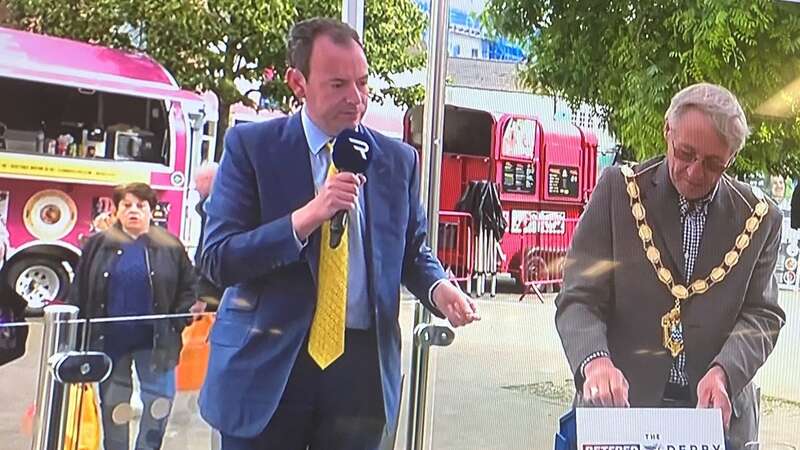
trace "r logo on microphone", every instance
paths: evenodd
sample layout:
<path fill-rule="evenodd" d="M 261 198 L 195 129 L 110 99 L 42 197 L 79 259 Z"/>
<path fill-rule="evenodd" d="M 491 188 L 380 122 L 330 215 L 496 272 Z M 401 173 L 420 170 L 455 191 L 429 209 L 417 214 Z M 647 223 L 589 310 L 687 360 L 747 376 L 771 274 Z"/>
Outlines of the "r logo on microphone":
<path fill-rule="evenodd" d="M 350 136 L 349 140 L 353 146 L 354 149 L 359 152 L 363 160 L 367 161 L 367 154 L 369 151 L 369 145 L 364 141 Z"/>
<path fill-rule="evenodd" d="M 362 174 L 366 172 L 373 156 L 370 150 L 369 137 L 366 133 L 360 131 L 361 127 L 357 130 L 349 129 L 342 130 L 337 136 L 334 142 L 332 156 L 332 161 L 336 169 L 340 172 L 348 172 L 356 174 Z M 342 237 L 346 230 L 346 224 L 347 210 L 340 210 L 335 214 L 331 220 L 330 247 L 335 249 L 340 243 Z"/>

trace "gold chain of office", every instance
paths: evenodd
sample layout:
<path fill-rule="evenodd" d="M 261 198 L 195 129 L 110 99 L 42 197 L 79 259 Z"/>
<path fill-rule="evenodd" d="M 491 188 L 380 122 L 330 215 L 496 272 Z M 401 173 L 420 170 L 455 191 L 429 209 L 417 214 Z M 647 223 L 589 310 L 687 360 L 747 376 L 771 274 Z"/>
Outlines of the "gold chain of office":
<path fill-rule="evenodd" d="M 721 263 L 712 269 L 707 277 L 697 279 L 687 286 L 676 283 L 673 274 L 661 261 L 661 253 L 656 247 L 653 241 L 653 229 L 647 224 L 645 207 L 641 201 L 639 188 L 635 180 L 635 174 L 630 167 L 622 166 L 622 173 L 625 178 L 627 192 L 630 199 L 631 212 L 636 222 L 639 237 L 642 242 L 646 257 L 653 267 L 659 280 L 666 286 L 675 300 L 674 307 L 662 317 L 661 324 L 663 331 L 663 345 L 675 358 L 684 348 L 682 340 L 678 341 L 673 337 L 676 330 L 680 327 L 681 313 L 681 303 L 696 295 L 704 293 L 717 284 L 723 281 L 727 275 L 738 262 L 743 251 L 749 246 L 752 237 L 758 229 L 768 210 L 768 203 L 762 197 L 755 207 L 752 214 L 745 222 L 744 230 L 737 236 L 733 248 L 725 254 Z"/>

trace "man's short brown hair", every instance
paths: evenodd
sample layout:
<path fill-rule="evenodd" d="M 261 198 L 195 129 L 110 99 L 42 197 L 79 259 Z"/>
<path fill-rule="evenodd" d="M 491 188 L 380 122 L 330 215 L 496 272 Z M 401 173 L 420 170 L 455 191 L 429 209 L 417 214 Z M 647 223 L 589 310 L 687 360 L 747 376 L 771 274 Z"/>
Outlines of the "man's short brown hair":
<path fill-rule="evenodd" d="M 134 182 L 117 186 L 114 189 L 112 199 L 116 208 L 119 209 L 119 204 L 124 199 L 127 194 L 131 194 L 139 199 L 147 202 L 150 206 L 151 210 L 155 210 L 157 202 L 157 196 L 155 192 L 148 184 L 139 182 Z"/>
<path fill-rule="evenodd" d="M 324 35 L 329 37 L 335 43 L 341 45 L 347 45 L 354 42 L 363 48 L 360 38 L 357 32 L 348 25 L 335 19 L 317 17 L 296 23 L 289 32 L 287 43 L 287 66 L 298 69 L 308 80 L 310 73 L 310 59 L 314 43 L 317 37 Z"/>

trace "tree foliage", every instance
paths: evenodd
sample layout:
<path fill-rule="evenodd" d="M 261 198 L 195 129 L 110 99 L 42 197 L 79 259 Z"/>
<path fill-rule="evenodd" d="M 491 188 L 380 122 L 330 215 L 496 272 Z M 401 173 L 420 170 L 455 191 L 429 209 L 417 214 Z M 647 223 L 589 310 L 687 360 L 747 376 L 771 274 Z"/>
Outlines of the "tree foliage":
<path fill-rule="evenodd" d="M 702 81 L 720 84 L 732 90 L 742 102 L 753 132 L 744 151 L 737 160 L 735 169 L 741 173 L 767 170 L 777 174 L 800 175 L 800 121 L 797 114 L 797 93 L 784 97 L 781 118 L 765 115 L 762 105 L 800 75 L 800 9 L 798 5 L 772 0 L 580 0 L 490 0 L 484 18 L 491 31 L 510 37 L 525 47 L 529 55 L 521 77 L 529 87 L 544 89 L 564 97 L 575 104 L 584 102 L 595 106 L 624 146 L 632 148 L 640 158 L 664 152 L 663 117 L 673 94 L 687 85 Z"/>
<path fill-rule="evenodd" d="M 166 66 L 183 88 L 201 91 L 211 90 L 219 98 L 220 129 L 217 148 L 221 149 L 221 138 L 227 126 L 230 106 L 238 102 L 253 103 L 236 85 L 237 79 L 261 83 L 266 68 L 275 75 L 263 85 L 262 92 L 269 96 L 270 103 L 285 111 L 290 110 L 295 104 L 283 79 L 285 68 L 285 38 L 292 23 L 315 16 L 340 17 L 342 0 L 6 0 L 12 21 L 22 28 L 38 32 L 120 48 L 144 51 Z M 410 106 L 421 101 L 420 86 L 399 87 L 392 84 L 391 74 L 424 67 L 425 55 L 419 51 L 426 18 L 411 0 L 367 0 L 365 8 L 365 49 L 371 65 L 372 75 L 384 80 L 389 84 L 388 88 L 374 92 L 373 98 L 379 101 L 391 96 L 398 104 Z"/>

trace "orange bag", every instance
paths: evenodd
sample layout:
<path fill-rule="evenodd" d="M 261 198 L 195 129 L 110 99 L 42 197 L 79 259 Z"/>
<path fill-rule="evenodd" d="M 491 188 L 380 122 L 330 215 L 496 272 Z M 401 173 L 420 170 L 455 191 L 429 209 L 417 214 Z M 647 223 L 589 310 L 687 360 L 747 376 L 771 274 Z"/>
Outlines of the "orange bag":
<path fill-rule="evenodd" d="M 196 321 L 184 329 L 182 333 L 182 339 L 183 345 L 176 370 L 176 386 L 178 391 L 192 391 L 200 389 L 204 381 L 208 365 L 209 352 L 210 350 L 207 338 L 214 321 L 214 318 L 210 315 L 203 315 L 200 320 Z"/>

